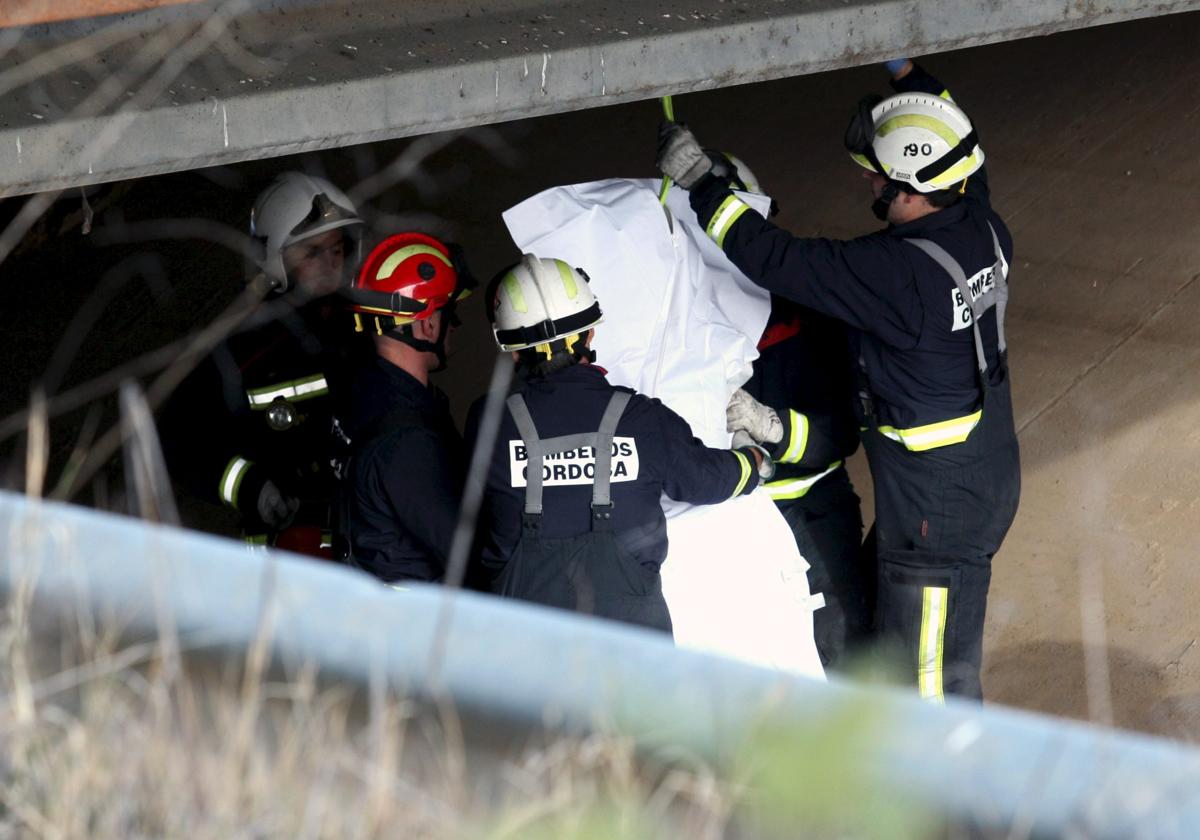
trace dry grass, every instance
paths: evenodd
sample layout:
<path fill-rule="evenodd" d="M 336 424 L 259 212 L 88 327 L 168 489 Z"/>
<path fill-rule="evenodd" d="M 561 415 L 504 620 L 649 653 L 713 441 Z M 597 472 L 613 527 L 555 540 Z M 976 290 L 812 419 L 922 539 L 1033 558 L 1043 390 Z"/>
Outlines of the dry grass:
<path fill-rule="evenodd" d="M 121 649 L 113 635 L 58 637 L 53 645 L 35 643 L 19 610 L 10 610 L 3 628 L 3 705 L 0 709 L 0 837 L 95 838 L 159 837 L 452 838 L 685 836 L 699 840 L 724 836 L 734 803 L 729 787 L 701 765 L 648 770 L 629 739 L 611 735 L 562 738 L 513 750 L 466 749 L 455 715 L 423 713 L 402 698 L 325 683 L 309 668 L 281 679 L 262 680 L 261 660 L 204 664 L 177 656 L 169 640 Z"/>
<path fill-rule="evenodd" d="M 171 632 L 151 642 L 123 646 L 118 634 L 88 619 L 32 630 L 26 596 L 16 593 L 0 622 L 0 838 L 347 838 L 531 838 L 535 840 L 675 837 L 700 840 L 734 837 L 925 837 L 927 825 L 906 805 L 864 788 L 860 772 L 846 760 L 858 743 L 877 737 L 880 722 L 866 709 L 852 709 L 802 728 L 767 728 L 727 767 L 716 769 L 699 760 L 648 752 L 616 733 L 571 736 L 506 732 L 495 724 L 482 737 L 478 722 L 464 724 L 453 712 L 417 705 L 377 685 L 360 688 L 324 680 L 311 668 L 268 672 L 265 640 L 241 658 L 183 656 Z"/>

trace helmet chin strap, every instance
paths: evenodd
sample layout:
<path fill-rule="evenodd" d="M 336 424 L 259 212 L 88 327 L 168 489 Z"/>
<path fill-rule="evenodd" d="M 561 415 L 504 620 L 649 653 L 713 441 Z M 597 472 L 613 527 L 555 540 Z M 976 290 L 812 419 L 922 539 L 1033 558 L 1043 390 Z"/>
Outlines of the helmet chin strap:
<path fill-rule="evenodd" d="M 384 336 L 405 344 L 421 352 L 433 352 L 439 363 L 429 372 L 434 373 L 443 371 L 447 365 L 445 350 L 445 341 L 449 327 L 459 324 L 452 304 L 448 304 L 439 310 L 442 314 L 438 335 L 435 341 L 429 341 L 415 337 L 412 332 L 412 324 L 408 324 L 383 332 Z"/>
<path fill-rule="evenodd" d="M 874 201 L 872 205 L 872 211 L 878 220 L 886 222 L 888 219 L 888 213 L 890 206 L 899 193 L 899 186 L 893 181 L 889 180 L 885 185 L 879 198 Z"/>

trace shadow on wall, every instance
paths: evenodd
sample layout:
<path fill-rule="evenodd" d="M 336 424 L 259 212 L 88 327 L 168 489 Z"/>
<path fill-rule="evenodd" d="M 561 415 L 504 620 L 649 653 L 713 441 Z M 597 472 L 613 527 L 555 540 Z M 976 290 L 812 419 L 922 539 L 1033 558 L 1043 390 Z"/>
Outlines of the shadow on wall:
<path fill-rule="evenodd" d="M 1080 719 L 1089 707 L 1083 644 L 1052 641 L 1005 648 L 987 655 L 983 677 L 985 696 L 988 702 L 1055 716 Z M 1177 662 L 1159 666 L 1126 649 L 1111 647 L 1107 649 L 1113 723 L 1117 727 L 1200 744 L 1200 693 L 1165 696 L 1170 669 L 1181 667 Z"/>

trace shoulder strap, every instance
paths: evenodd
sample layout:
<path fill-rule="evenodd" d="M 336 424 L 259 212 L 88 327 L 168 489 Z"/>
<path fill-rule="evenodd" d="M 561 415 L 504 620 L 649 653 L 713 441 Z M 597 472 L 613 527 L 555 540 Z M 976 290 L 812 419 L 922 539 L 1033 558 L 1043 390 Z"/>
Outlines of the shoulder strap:
<path fill-rule="evenodd" d="M 596 434 L 596 454 L 592 501 L 593 508 L 611 506 L 611 496 L 610 492 L 611 472 L 612 442 L 620 419 L 632 395 L 625 391 L 615 391 L 609 401 Z"/>
<path fill-rule="evenodd" d="M 507 398 L 506 403 L 524 443 L 528 458 L 525 499 L 525 514 L 541 515 L 542 510 L 542 467 L 543 457 L 542 442 L 538 435 L 534 422 L 522 395 L 516 392 Z"/>
<path fill-rule="evenodd" d="M 1008 290 L 1007 277 L 1009 266 L 1004 257 L 998 237 L 994 228 L 989 220 L 988 225 L 992 237 L 996 259 L 995 268 L 995 287 L 996 295 L 995 304 L 997 313 L 998 349 L 1003 358 L 1006 354 L 1006 341 L 1004 329 L 1005 312 L 1009 294 Z"/>
<path fill-rule="evenodd" d="M 963 268 L 943 247 L 929 240 L 916 238 L 903 240 L 924 252 L 949 274 L 955 284 L 960 296 L 971 312 L 975 352 L 982 385 L 985 389 L 988 380 L 986 356 L 984 350 L 979 325 L 980 318 L 985 311 L 996 303 L 997 295 L 994 289 L 978 296 L 973 295 Z M 999 326 L 1000 311 L 998 310 L 999 341 L 1001 352 L 1004 346 L 1002 326 Z M 1000 266 L 994 266 L 993 271 L 997 270 Z"/>
<path fill-rule="evenodd" d="M 610 399 L 597 432 L 568 435 L 547 439 L 540 439 L 535 424 L 522 395 L 518 393 L 509 396 L 506 402 L 526 449 L 528 460 L 524 511 L 527 516 L 541 516 L 543 509 L 543 456 L 569 451 L 584 446 L 591 446 L 595 452 L 592 507 L 611 508 L 610 485 L 612 442 L 618 422 L 631 396 L 627 391 L 615 391 Z"/>

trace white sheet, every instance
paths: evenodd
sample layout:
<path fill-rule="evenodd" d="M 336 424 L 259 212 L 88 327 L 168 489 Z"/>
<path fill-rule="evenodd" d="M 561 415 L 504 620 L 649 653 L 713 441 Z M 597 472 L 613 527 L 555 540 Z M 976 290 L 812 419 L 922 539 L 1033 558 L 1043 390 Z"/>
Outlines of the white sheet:
<path fill-rule="evenodd" d="M 743 276 L 699 227 L 685 191 L 672 187 L 667 203 L 671 224 L 659 201 L 657 181 L 618 179 L 549 189 L 504 212 L 504 221 L 521 251 L 564 260 L 587 271 L 605 316 L 593 345 L 612 382 L 660 399 L 688 421 L 694 433 L 710 446 L 728 447 L 724 410 L 731 393 L 749 378 L 758 340 L 769 316 L 769 295 Z M 805 562 L 784 519 L 767 496 L 758 492 L 720 505 L 696 507 L 663 500 L 668 517 L 669 554 L 663 569 L 663 584 L 679 644 L 805 675 L 824 676 L 813 641 L 812 612 L 824 599 L 809 594 Z M 765 213 L 771 199 L 758 195 L 740 194 L 754 209 Z"/>

